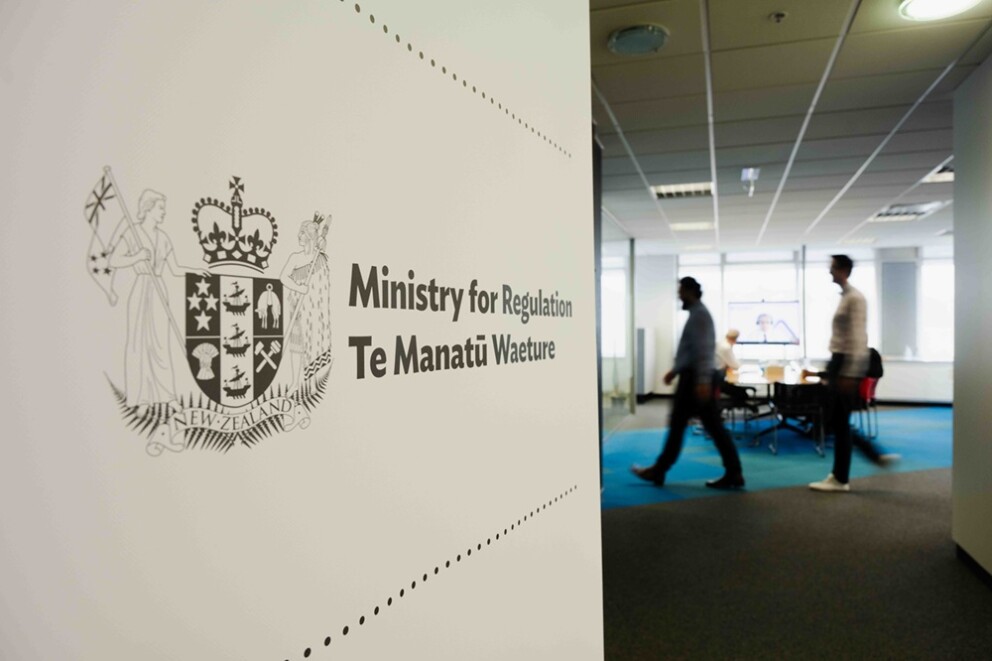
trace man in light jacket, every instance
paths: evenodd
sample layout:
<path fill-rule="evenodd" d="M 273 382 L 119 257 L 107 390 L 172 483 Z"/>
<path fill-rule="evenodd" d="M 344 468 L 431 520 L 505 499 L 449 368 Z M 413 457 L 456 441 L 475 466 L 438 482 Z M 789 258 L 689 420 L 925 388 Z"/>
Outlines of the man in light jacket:
<path fill-rule="evenodd" d="M 867 344 L 867 304 L 863 294 L 847 282 L 853 269 L 853 261 L 846 255 L 832 255 L 830 271 L 833 281 L 841 287 L 841 298 L 833 318 L 830 344 L 831 358 L 825 373 L 830 395 L 830 425 L 835 435 L 833 471 L 822 481 L 809 483 L 810 489 L 822 492 L 850 492 L 849 478 L 853 444 L 874 464 L 885 467 L 898 459 L 897 455 L 883 454 L 867 439 L 851 429 L 849 419 L 858 391 L 858 387 L 868 368 L 869 352 Z"/>

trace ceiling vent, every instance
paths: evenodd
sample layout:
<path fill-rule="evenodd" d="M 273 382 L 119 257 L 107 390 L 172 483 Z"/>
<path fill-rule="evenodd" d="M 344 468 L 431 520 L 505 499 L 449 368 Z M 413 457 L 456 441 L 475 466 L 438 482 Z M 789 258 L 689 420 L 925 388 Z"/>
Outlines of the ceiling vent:
<path fill-rule="evenodd" d="M 936 201 L 927 203 L 891 205 L 885 208 L 868 219 L 869 222 L 903 222 L 917 220 L 930 215 L 950 204 L 946 201 Z"/>
<path fill-rule="evenodd" d="M 672 199 L 687 198 L 712 197 L 712 182 L 698 182 L 700 183 L 677 184 L 652 186 L 651 191 L 655 194 L 658 199 Z"/>
<path fill-rule="evenodd" d="M 936 169 L 923 178 L 921 183 L 949 183 L 954 181 L 954 168 L 949 165 L 945 165 Z"/>

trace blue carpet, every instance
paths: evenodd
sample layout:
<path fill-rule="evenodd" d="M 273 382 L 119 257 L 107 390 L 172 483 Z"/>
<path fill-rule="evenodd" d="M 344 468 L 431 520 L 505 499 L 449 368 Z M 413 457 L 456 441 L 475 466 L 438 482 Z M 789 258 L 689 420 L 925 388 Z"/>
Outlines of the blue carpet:
<path fill-rule="evenodd" d="M 687 430 L 683 450 L 678 462 L 668 473 L 665 486 L 660 488 L 637 478 L 630 473 L 631 464 L 651 465 L 659 453 L 667 430 L 649 429 L 616 432 L 605 441 L 603 447 L 603 481 L 602 508 L 609 509 L 691 498 L 719 496 L 728 493 L 705 488 L 704 481 L 723 475 L 722 465 L 713 443 L 703 435 Z M 902 459 L 890 469 L 877 469 L 855 449 L 851 472 L 851 480 L 885 471 L 903 472 L 950 467 L 952 459 L 952 408 L 934 407 L 879 412 L 880 435 L 876 442 L 884 451 L 902 455 Z M 760 447 L 749 447 L 747 438 L 740 438 L 737 442 L 749 491 L 799 486 L 824 478 L 831 471 L 833 457 L 830 436 L 825 459 L 815 453 L 813 441 L 784 429 L 778 433 L 778 455 L 772 455 L 768 449 L 769 435 L 764 436 Z"/>

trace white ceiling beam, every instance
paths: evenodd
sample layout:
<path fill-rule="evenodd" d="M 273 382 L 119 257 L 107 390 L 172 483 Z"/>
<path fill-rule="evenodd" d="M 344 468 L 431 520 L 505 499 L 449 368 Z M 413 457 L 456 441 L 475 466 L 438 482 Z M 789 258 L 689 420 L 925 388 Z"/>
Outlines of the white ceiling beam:
<path fill-rule="evenodd" d="M 644 184 L 646 192 L 652 200 L 665 226 L 674 239 L 675 237 L 674 231 L 671 229 L 669 220 L 657 197 L 651 189 L 651 185 L 643 171 L 638 160 L 625 136 L 621 127 L 608 102 L 597 86 L 594 77 L 592 80 L 592 87 L 597 97 L 608 115 L 616 133 L 623 145 L 630 160 Z"/>
<path fill-rule="evenodd" d="M 719 194 L 718 190 L 714 122 L 714 113 L 712 71 L 709 20 L 709 9 L 708 0 L 700 0 L 699 4 L 700 8 L 701 32 L 704 56 L 706 95 L 708 136 L 709 144 L 709 156 L 712 187 L 713 226 L 715 243 L 719 246 L 720 236 Z"/>
<path fill-rule="evenodd" d="M 854 0 L 849 10 L 808 109 L 782 176 L 755 243 L 759 246 L 764 236 L 787 181 L 811 120 L 817 104 L 835 65 L 839 53 L 850 31 L 851 26 L 863 0 Z"/>

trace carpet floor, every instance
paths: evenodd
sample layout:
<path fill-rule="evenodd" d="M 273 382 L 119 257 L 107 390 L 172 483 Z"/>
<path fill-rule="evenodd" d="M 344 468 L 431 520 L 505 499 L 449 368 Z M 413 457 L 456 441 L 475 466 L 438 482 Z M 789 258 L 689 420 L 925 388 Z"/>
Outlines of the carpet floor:
<path fill-rule="evenodd" d="M 633 507 L 616 507 L 603 511 L 604 616 L 606 659 L 620 661 L 667 659 L 992 659 L 992 588 L 957 557 L 951 534 L 950 469 L 937 469 L 855 477 L 848 494 L 819 494 L 803 486 L 756 489 L 719 498 L 688 498 Z M 808 462 L 817 468 L 814 477 L 821 477 L 827 464 L 808 449 Z M 756 457 L 744 457 L 746 471 L 753 468 Z M 668 491 L 647 486 L 636 488 L 652 492 Z M 853 475 L 866 475 L 863 464 Z M 891 441 L 892 449 L 909 450 Z M 649 450 L 640 459 L 654 458 Z M 907 465 L 920 458 L 907 456 Z M 784 464 L 781 456 L 768 459 Z"/>
<path fill-rule="evenodd" d="M 729 494 L 704 488 L 704 480 L 721 476 L 723 466 L 712 442 L 704 435 L 687 431 L 681 458 L 669 472 L 664 489 L 638 479 L 629 472 L 632 464 L 652 464 L 659 453 L 667 430 L 655 428 L 624 430 L 611 434 L 603 445 L 603 509 L 611 509 L 693 498 L 724 496 Z M 950 466 L 952 457 L 952 409 L 942 407 L 887 410 L 879 413 L 879 444 L 885 451 L 900 454 L 903 458 L 888 471 L 909 472 Z M 817 455 L 812 440 L 789 431 L 780 431 L 778 435 L 778 455 L 772 455 L 768 449 L 768 436 L 762 437 L 760 446 L 750 447 L 747 434 L 739 440 L 738 445 L 749 492 L 800 486 L 825 477 L 831 470 L 832 450 L 828 447 L 825 458 Z M 851 473 L 852 479 L 881 473 L 855 451 Z M 761 428 L 753 425 L 751 432 Z"/>

